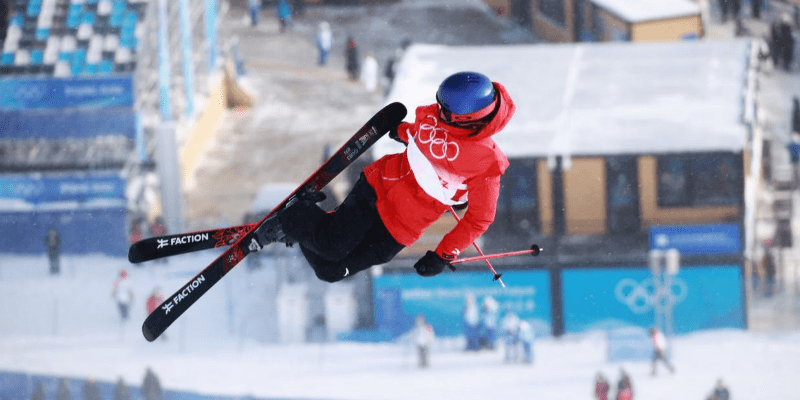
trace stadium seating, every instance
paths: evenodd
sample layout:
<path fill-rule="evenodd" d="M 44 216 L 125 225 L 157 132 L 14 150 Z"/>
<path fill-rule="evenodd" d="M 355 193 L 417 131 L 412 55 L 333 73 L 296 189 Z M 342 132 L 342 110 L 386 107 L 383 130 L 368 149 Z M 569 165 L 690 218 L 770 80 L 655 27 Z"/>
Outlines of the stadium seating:
<path fill-rule="evenodd" d="M 132 72 L 135 67 L 135 52 L 139 41 L 137 35 L 144 18 L 147 4 L 147 0 L 10 0 L 9 24 L 0 57 L 0 76 L 50 76 L 61 77 L 88 76 L 118 72 Z"/>

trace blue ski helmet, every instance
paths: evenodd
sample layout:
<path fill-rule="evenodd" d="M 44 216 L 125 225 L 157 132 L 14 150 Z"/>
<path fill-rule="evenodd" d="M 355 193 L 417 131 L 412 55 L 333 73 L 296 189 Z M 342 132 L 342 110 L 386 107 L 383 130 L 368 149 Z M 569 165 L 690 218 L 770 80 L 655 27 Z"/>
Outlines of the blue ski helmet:
<path fill-rule="evenodd" d="M 474 72 L 458 72 L 445 79 L 440 85 L 436 95 L 437 102 L 440 106 L 442 117 L 447 123 L 458 122 L 467 122 L 476 121 L 487 116 L 494 110 L 496 103 L 496 95 L 494 86 L 490 79 L 482 74 Z"/>

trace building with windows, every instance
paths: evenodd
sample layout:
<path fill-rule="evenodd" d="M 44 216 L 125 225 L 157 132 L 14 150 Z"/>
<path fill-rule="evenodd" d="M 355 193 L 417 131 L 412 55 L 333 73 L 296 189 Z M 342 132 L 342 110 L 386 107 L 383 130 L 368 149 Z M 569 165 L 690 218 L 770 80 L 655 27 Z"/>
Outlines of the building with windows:
<path fill-rule="evenodd" d="M 603 315 L 612 308 L 610 303 L 588 311 L 592 281 L 614 284 L 632 279 L 647 282 L 650 249 L 679 249 L 685 286 L 695 297 L 703 293 L 702 283 L 730 279 L 730 297 L 719 300 L 727 305 L 718 315 L 699 317 L 697 325 L 682 327 L 683 331 L 720 326 L 743 327 L 746 323 L 742 284 L 744 231 L 753 228 L 745 226 L 744 178 L 748 166 L 750 137 L 748 79 L 751 51 L 748 41 L 677 41 L 656 43 L 597 43 L 479 47 L 412 46 L 402 61 L 389 100 L 413 106 L 433 103 L 438 84 L 446 77 L 460 70 L 476 70 L 505 85 L 518 107 L 517 114 L 495 140 L 512 162 L 503 179 L 495 222 L 481 240 L 486 253 L 525 249 L 535 242 L 546 250 L 537 258 L 496 259 L 495 265 L 507 272 L 543 273 L 546 286 L 533 292 L 550 294 L 550 322 L 553 333 L 631 324 L 644 326 L 648 318 L 638 314 Z M 443 216 L 443 226 L 433 226 L 419 245 L 405 250 L 411 260 L 436 243 L 452 223 L 450 216 Z M 408 272 L 408 260 L 394 260 L 384 271 Z M 389 141 L 377 143 L 377 155 L 401 149 Z M 459 271 L 483 271 L 484 264 L 461 265 Z M 612 303 L 615 291 L 613 285 L 596 294 L 611 293 Z"/>
<path fill-rule="evenodd" d="M 697 38 L 703 35 L 700 8 L 696 1 L 684 0 L 485 0 L 498 14 L 511 18 L 546 40 L 552 42 L 602 41 L 659 41 Z"/>

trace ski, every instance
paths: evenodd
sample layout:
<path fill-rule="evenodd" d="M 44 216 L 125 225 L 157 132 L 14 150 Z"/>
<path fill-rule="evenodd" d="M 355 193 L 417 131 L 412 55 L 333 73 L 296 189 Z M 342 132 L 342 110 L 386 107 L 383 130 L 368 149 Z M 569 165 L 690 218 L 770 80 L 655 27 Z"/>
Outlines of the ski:
<path fill-rule="evenodd" d="M 251 223 L 232 227 L 213 229 L 203 231 L 151 237 L 140 240 L 131 245 L 128 252 L 128 258 L 131 263 L 141 263 L 166 257 L 204 250 L 228 246 L 232 244 L 239 238 L 257 227 L 259 223 Z"/>
<path fill-rule="evenodd" d="M 204 269 L 171 296 L 165 299 L 145 320 L 142 326 L 142 332 L 147 341 L 154 341 L 193 304 L 215 284 L 219 281 L 247 255 L 259 248 L 250 243 L 256 243 L 255 230 L 277 211 L 283 208 L 301 194 L 319 191 L 393 127 L 397 126 L 406 115 L 407 109 L 400 103 L 392 103 L 378 112 L 360 129 L 315 172 L 304 181 L 300 186 L 256 224 L 236 239 L 234 243 Z"/>

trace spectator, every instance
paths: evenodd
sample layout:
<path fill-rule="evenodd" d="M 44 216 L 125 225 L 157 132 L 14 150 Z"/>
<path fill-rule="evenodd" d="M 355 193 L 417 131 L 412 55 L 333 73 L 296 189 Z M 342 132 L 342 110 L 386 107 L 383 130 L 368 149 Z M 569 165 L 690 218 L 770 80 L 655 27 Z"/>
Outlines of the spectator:
<path fill-rule="evenodd" d="M 513 311 L 509 310 L 504 317 L 501 324 L 503 329 L 503 333 L 505 337 L 505 362 L 517 362 L 519 358 L 518 346 L 519 348 L 519 337 L 520 319 Z"/>
<path fill-rule="evenodd" d="M 277 12 L 278 18 L 280 22 L 280 32 L 282 33 L 286 31 L 290 27 L 291 23 L 291 18 L 292 12 L 291 7 L 287 1 L 288 0 L 279 0 L 277 7 Z"/>
<path fill-rule="evenodd" d="M 49 262 L 51 275 L 58 275 L 60 272 L 60 251 L 61 241 L 60 236 L 55 227 L 51 227 L 48 231 L 45 240 Z"/>
<path fill-rule="evenodd" d="M 760 19 L 760 14 L 763 0 L 752 0 L 750 1 L 751 7 L 751 16 L 755 19 Z"/>
<path fill-rule="evenodd" d="M 781 22 L 779 26 L 779 41 L 778 45 L 781 51 L 782 66 L 785 71 L 790 71 L 793 63 L 794 49 L 794 39 L 792 29 L 792 18 L 788 13 L 784 13 L 782 16 Z"/>
<path fill-rule="evenodd" d="M 251 22 L 251 26 L 256 27 L 258 24 L 259 15 L 261 7 L 261 0 L 248 0 L 248 3 L 250 12 Z"/>
<path fill-rule="evenodd" d="M 610 385 L 602 373 L 598 371 L 595 381 L 595 398 L 598 400 L 608 400 L 608 394 L 610 389 Z"/>
<path fill-rule="evenodd" d="M 522 347 L 523 353 L 523 362 L 530 365 L 533 361 L 533 344 L 535 336 L 534 330 L 532 326 L 529 322 L 523 320 L 520 322 L 519 331 L 519 336 Z"/>
<path fill-rule="evenodd" d="M 150 368 L 147 368 L 144 380 L 141 388 L 141 392 L 143 400 L 163 400 L 164 398 L 163 391 L 161 387 L 160 382 L 158 378 Z"/>
<path fill-rule="evenodd" d="M 158 286 L 153 289 L 153 291 L 146 301 L 146 311 L 148 315 L 152 313 L 164 300 L 164 298 Z"/>
<path fill-rule="evenodd" d="M 133 303 L 134 298 L 134 294 L 129 282 L 127 270 L 122 269 L 117 280 L 115 282 L 113 287 L 112 296 L 117 303 L 122 323 L 124 324 L 127 320 L 129 316 L 130 305 Z"/>
<path fill-rule="evenodd" d="M 493 297 L 489 296 L 484 298 L 481 317 L 480 337 L 481 347 L 491 350 L 495 349 L 496 332 L 498 320 L 498 303 Z"/>
<path fill-rule="evenodd" d="M 462 313 L 464 321 L 466 342 L 466 351 L 475 351 L 480 350 L 479 330 L 480 322 L 480 311 L 477 305 L 475 297 L 472 293 L 468 293 L 466 297 L 464 309 Z"/>
<path fill-rule="evenodd" d="M 662 332 L 658 328 L 650 327 L 649 332 L 653 348 L 653 352 L 651 365 L 652 369 L 652 375 L 656 376 L 656 370 L 657 362 L 660 361 L 666 366 L 670 373 L 674 373 L 674 369 L 666 357 L 666 345 L 667 347 L 666 339 Z"/>
<path fill-rule="evenodd" d="M 379 66 L 377 60 L 373 54 L 369 53 L 365 57 L 363 63 L 363 67 L 361 73 L 361 79 L 365 87 L 368 92 L 374 92 L 377 90 L 378 84 Z"/>
<path fill-rule="evenodd" d="M 39 381 L 36 386 L 32 394 L 30 399 L 33 400 L 47 400 L 47 394 L 45 393 L 45 389 L 43 381 Z"/>
<path fill-rule="evenodd" d="M 779 42 L 780 30 L 778 21 L 773 21 L 770 25 L 769 51 L 772 62 L 775 69 L 779 68 L 780 53 Z"/>
<path fill-rule="evenodd" d="M 138 219 L 131 225 L 131 232 L 130 230 L 129 240 L 131 244 L 135 243 L 141 240 L 142 238 L 142 232 L 141 225 Z"/>
<path fill-rule="evenodd" d="M 83 400 L 102 400 L 99 387 L 96 380 L 90 378 L 85 381 L 83 388 Z"/>
<path fill-rule="evenodd" d="M 629 376 L 625 370 L 621 368 L 620 371 L 620 378 L 618 382 L 617 389 L 617 393 L 616 400 L 633 400 L 633 393 L 632 384 Z"/>
<path fill-rule="evenodd" d="M 125 384 L 123 379 L 120 377 L 115 386 L 113 394 L 113 400 L 131 400 L 132 398 L 131 392 L 129 387 Z"/>
<path fill-rule="evenodd" d="M 793 62 L 794 51 L 794 39 L 792 31 L 792 21 L 791 17 L 788 13 L 784 13 L 780 21 L 776 21 L 771 24 L 770 31 L 770 49 L 774 66 L 776 68 L 782 68 L 787 71 L 789 71 Z"/>
<path fill-rule="evenodd" d="M 164 220 L 162 216 L 157 216 L 154 220 L 152 224 L 150 224 L 150 232 L 151 236 L 156 237 L 166 235 L 166 232 Z M 164 257 L 156 260 L 156 262 L 161 263 L 168 263 L 168 257 Z"/>
<path fill-rule="evenodd" d="M 719 4 L 721 15 L 721 20 L 723 23 L 727 22 L 729 12 L 728 1 L 730 0 L 719 0 Z"/>
<path fill-rule="evenodd" d="M 348 74 L 350 80 L 354 81 L 358 79 L 360 75 L 360 61 L 359 57 L 358 46 L 355 40 L 351 35 L 348 38 L 346 49 L 346 67 Z"/>
<path fill-rule="evenodd" d="M 434 338 L 434 332 L 432 326 L 428 323 L 423 315 L 417 315 L 415 327 L 412 332 L 413 339 L 417 347 L 418 353 L 418 366 L 421 368 L 426 368 L 429 364 L 429 351 Z"/>
<path fill-rule="evenodd" d="M 330 25 L 327 21 L 323 21 L 319 23 L 317 32 L 316 41 L 317 46 L 319 53 L 319 65 L 324 67 L 327 63 L 329 54 L 332 44 L 332 33 Z"/>
<path fill-rule="evenodd" d="M 732 16 L 734 20 L 738 20 L 741 8 L 741 0 L 728 0 L 729 4 L 729 8 Z"/>
<path fill-rule="evenodd" d="M 721 378 L 719 378 L 713 391 L 711 397 L 712 400 L 729 400 L 730 398 L 729 390 L 728 389 Z"/>
<path fill-rule="evenodd" d="M 66 378 L 60 378 L 59 381 L 55 399 L 58 400 L 72 400 L 72 396 L 69 389 Z"/>

